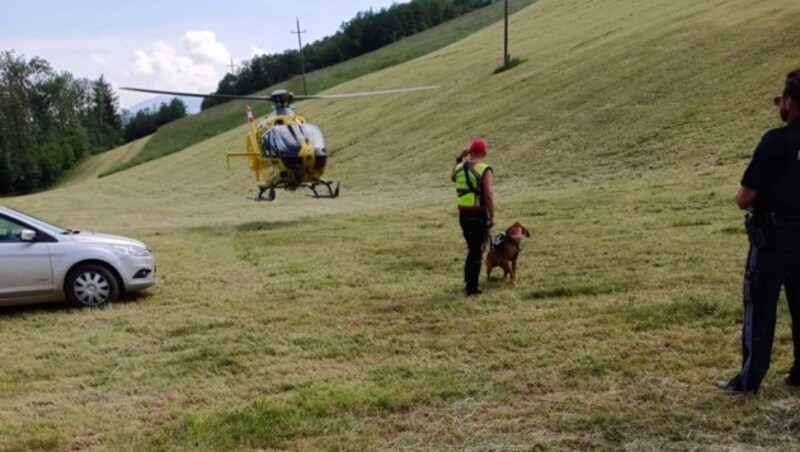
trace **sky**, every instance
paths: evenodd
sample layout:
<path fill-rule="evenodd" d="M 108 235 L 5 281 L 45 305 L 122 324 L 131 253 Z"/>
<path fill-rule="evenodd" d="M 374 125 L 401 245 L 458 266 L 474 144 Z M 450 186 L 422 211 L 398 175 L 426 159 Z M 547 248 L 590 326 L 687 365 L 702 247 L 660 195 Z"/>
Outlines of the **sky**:
<path fill-rule="evenodd" d="M 192 92 L 213 92 L 218 82 L 230 68 L 232 58 L 235 65 L 263 53 L 278 53 L 290 48 L 297 49 L 296 19 L 300 18 L 303 45 L 333 34 L 359 11 L 378 10 L 409 0 L 216 0 L 129 0 L 71 0 L 66 2 L 51 0 L 5 0 L 0 18 L 0 51 L 11 50 L 28 58 L 37 56 L 47 60 L 56 71 L 67 71 L 78 77 L 98 78 L 103 75 L 118 91 L 121 107 L 127 108 L 153 96 L 118 90 L 120 86 L 129 86 Z"/>

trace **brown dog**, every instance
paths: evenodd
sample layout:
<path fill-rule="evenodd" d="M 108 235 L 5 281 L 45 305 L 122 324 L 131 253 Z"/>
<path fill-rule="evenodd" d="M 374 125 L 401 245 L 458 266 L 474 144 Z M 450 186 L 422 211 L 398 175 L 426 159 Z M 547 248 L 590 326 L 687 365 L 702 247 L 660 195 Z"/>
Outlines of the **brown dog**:
<path fill-rule="evenodd" d="M 523 236 L 529 238 L 531 234 L 518 220 L 493 242 L 492 247 L 486 257 L 487 275 L 487 280 L 490 276 L 491 272 L 494 267 L 498 266 L 502 268 L 504 272 L 503 278 L 510 274 L 512 284 L 516 286 L 518 278 L 516 270 L 516 264 L 520 249 L 520 242 Z"/>

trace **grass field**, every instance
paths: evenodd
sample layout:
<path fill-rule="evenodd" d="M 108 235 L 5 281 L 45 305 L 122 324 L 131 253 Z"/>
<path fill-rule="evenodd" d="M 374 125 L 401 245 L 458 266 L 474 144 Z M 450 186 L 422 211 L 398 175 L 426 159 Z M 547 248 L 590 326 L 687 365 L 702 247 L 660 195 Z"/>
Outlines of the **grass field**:
<path fill-rule="evenodd" d="M 73 310 L 59 307 L 3 309 L 0 315 L 0 450 L 460 449 L 799 449 L 800 397 L 780 382 L 780 373 L 792 364 L 787 309 L 781 306 L 772 368 L 758 397 L 739 398 L 717 393 L 711 383 L 732 376 L 739 366 L 740 292 L 746 240 L 732 197 L 759 134 L 779 123 L 770 102 L 787 71 L 797 64 L 799 5 L 792 1 L 542 0 L 513 16 L 512 53 L 526 62 L 494 76 L 502 28 L 496 24 L 447 48 L 338 86 L 341 91 L 368 89 L 388 84 L 442 84 L 437 94 L 302 104 L 301 113 L 322 126 L 333 153 L 328 176 L 343 183 L 338 200 L 313 200 L 285 191 L 269 206 L 244 199 L 255 188 L 244 165 L 225 170 L 224 149 L 243 142 L 243 126 L 164 158 L 100 179 L 89 178 L 51 192 L 0 201 L 61 224 L 137 236 L 153 247 L 159 260 L 159 285 L 144 296 L 96 310 Z M 460 295 L 462 261 L 466 251 L 458 229 L 449 174 L 454 154 L 479 134 L 487 137 L 496 174 L 499 226 L 521 219 L 534 235 L 523 244 L 518 287 L 490 280 L 482 297 L 467 300 Z"/>
<path fill-rule="evenodd" d="M 105 152 L 90 159 L 83 163 L 66 174 L 59 183 L 58 187 L 64 187 L 97 178 L 102 174 L 111 169 L 120 165 L 124 165 L 132 159 L 139 153 L 152 136 L 148 136 L 134 141 L 107 152 Z"/>

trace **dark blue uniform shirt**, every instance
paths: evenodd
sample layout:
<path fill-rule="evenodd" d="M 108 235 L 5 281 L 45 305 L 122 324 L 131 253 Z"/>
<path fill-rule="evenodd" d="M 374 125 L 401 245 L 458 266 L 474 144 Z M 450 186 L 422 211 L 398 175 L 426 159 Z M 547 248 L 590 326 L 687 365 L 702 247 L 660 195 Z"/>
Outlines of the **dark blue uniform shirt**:
<path fill-rule="evenodd" d="M 763 136 L 742 179 L 741 184 L 757 191 L 757 195 L 753 204 L 754 211 L 772 213 L 780 215 L 800 215 L 800 118 L 784 127 L 771 130 Z"/>

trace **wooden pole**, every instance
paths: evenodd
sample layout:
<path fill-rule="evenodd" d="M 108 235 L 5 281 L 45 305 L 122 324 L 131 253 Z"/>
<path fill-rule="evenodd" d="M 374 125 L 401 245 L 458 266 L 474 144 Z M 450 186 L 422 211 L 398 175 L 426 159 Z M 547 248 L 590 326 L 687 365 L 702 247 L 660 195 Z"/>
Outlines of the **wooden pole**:
<path fill-rule="evenodd" d="M 292 31 L 293 34 L 297 34 L 298 38 L 299 52 L 300 61 L 301 65 L 302 77 L 304 90 L 304 94 L 308 95 L 304 65 L 303 55 L 302 52 L 302 47 L 301 34 L 306 33 L 306 30 L 300 31 L 299 16 L 297 19 L 297 31 Z"/>
<path fill-rule="evenodd" d="M 510 56 L 508 50 L 508 44 L 509 22 L 508 15 L 509 9 L 509 5 L 508 0 L 505 0 L 504 8 L 505 12 L 504 27 L 504 66 L 508 66 L 510 63 Z"/>

